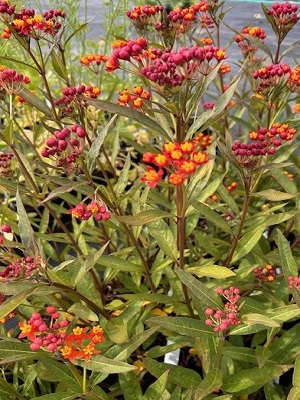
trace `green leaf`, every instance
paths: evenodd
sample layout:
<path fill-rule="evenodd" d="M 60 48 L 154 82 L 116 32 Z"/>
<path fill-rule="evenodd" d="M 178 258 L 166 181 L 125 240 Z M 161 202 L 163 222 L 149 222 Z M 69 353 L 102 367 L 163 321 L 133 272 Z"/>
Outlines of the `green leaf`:
<path fill-rule="evenodd" d="M 290 248 L 290 244 L 279 229 L 277 229 L 277 241 L 275 237 L 279 251 L 281 263 L 281 265 L 285 279 L 285 280 L 288 285 L 288 277 L 290 276 L 297 277 L 298 275 L 298 266 L 292 254 L 292 252 Z"/>
<path fill-rule="evenodd" d="M 200 301 L 203 305 L 203 309 L 208 308 L 218 309 L 224 307 L 219 295 L 213 290 L 209 288 L 203 283 L 199 280 L 195 279 L 191 274 L 186 271 L 176 268 L 175 271 L 182 283 L 185 284 L 191 293 L 193 298 L 195 298 Z"/>
<path fill-rule="evenodd" d="M 51 52 L 51 57 L 52 65 L 54 70 L 60 78 L 62 78 L 66 83 L 68 80 L 68 76 L 66 67 L 62 60 L 54 49 Z"/>
<path fill-rule="evenodd" d="M 122 395 L 124 396 L 125 400 L 142 400 L 143 395 L 142 392 L 139 382 L 139 380 L 133 371 L 125 373 L 119 375 L 119 380 L 122 391 Z"/>
<path fill-rule="evenodd" d="M 125 373 L 136 369 L 136 367 L 132 365 L 128 364 L 124 362 L 108 358 L 101 355 L 94 355 L 90 361 L 75 360 L 75 364 L 93 371 L 100 372 L 104 372 L 110 374 L 121 373 Z"/>
<path fill-rule="evenodd" d="M 24 397 L 19 393 L 17 391 L 12 384 L 9 383 L 1 377 L 0 378 L 0 391 L 1 399 L 6 400 L 15 399 L 13 400 L 18 400 L 18 399 L 22 400 Z"/>
<path fill-rule="evenodd" d="M 150 210 L 143 211 L 134 215 L 119 216 L 115 216 L 116 219 L 121 222 L 127 225 L 134 226 L 141 226 L 150 223 L 152 223 L 164 218 L 170 217 L 173 215 L 171 214 L 159 209 L 152 209 Z"/>
<path fill-rule="evenodd" d="M 287 400 L 299 400 L 300 396 L 300 386 L 295 386 L 297 387 L 293 387 L 290 391 L 288 395 Z"/>
<path fill-rule="evenodd" d="M 114 115 L 102 130 L 97 136 L 96 138 L 93 142 L 88 153 L 87 158 L 87 168 L 91 174 L 93 170 L 96 162 L 96 160 L 100 153 L 101 147 L 106 137 L 109 133 L 114 125 L 118 115 Z"/>
<path fill-rule="evenodd" d="M 146 357 L 143 362 L 147 370 L 158 379 L 165 371 L 169 371 L 169 382 L 171 383 L 178 384 L 184 388 L 197 387 L 201 381 L 201 377 L 197 372 L 190 369 L 175 365 L 171 365 L 166 363 L 162 363 L 152 359 L 153 358 Z"/>
<path fill-rule="evenodd" d="M 142 126 L 149 128 L 154 131 L 158 133 L 164 137 L 168 139 L 168 135 L 160 125 L 154 120 L 147 116 L 141 112 L 131 108 L 101 100 L 87 99 L 87 103 L 93 106 L 98 109 L 101 109 L 110 113 L 115 114 L 121 115 L 128 118 L 131 120 L 141 123 Z"/>
<path fill-rule="evenodd" d="M 266 398 L 266 400 L 286 400 L 286 399 L 285 395 L 284 397 L 279 394 L 272 384 L 268 384 L 264 386 L 264 391 Z"/>
<path fill-rule="evenodd" d="M 300 323 L 297 324 L 284 333 L 281 337 L 277 337 L 275 341 L 270 344 L 269 349 L 272 353 L 271 359 L 277 362 L 282 364 L 286 364 L 291 362 L 298 357 L 300 350 L 300 344 L 299 340 L 300 330 Z"/>
<path fill-rule="evenodd" d="M 70 369 L 67 365 L 59 361 L 52 359 L 42 359 L 36 364 L 35 368 L 38 378 L 48 381 L 53 382 L 62 382 L 74 392 L 78 392 L 82 389 L 80 384 L 75 378 Z"/>
<path fill-rule="evenodd" d="M 84 277 L 98 262 L 103 253 L 109 244 L 109 242 L 106 242 L 98 251 L 88 255 L 84 262 L 81 265 L 78 270 L 75 281 L 75 286 L 81 279 L 85 278 Z"/>
<path fill-rule="evenodd" d="M 169 372 L 168 369 L 165 373 L 160 376 L 146 391 L 142 399 L 145 400 L 161 400 L 163 397 L 163 393 L 165 390 L 167 383 L 167 381 L 169 376 Z"/>
<path fill-rule="evenodd" d="M 280 325 L 279 323 L 264 315 L 256 313 L 249 313 L 251 314 L 246 314 L 242 319 L 243 322 L 248 325 L 253 325 L 257 324 L 266 326 L 267 327 L 280 327 Z"/>
<path fill-rule="evenodd" d="M 7 364 L 12 363 L 23 360 L 31 360 L 50 357 L 48 354 L 43 351 L 34 352 L 29 348 L 29 344 L 26 344 L 19 341 L 7 340 L 0 340 L 0 351 L 1 355 L 0 364 Z"/>
<path fill-rule="evenodd" d="M 234 263 L 241 258 L 250 253 L 250 252 L 260 239 L 265 229 L 264 227 L 258 227 L 258 228 L 246 233 L 243 236 L 238 243 L 237 247 L 232 260 L 231 263 Z"/>
<path fill-rule="evenodd" d="M 33 255 L 37 254 L 38 252 L 37 246 L 35 242 L 33 229 L 32 228 L 26 211 L 18 191 L 17 190 L 16 197 L 17 211 L 19 218 L 19 222 L 18 224 L 21 240 L 28 254 Z"/>
<path fill-rule="evenodd" d="M 262 197 L 270 201 L 282 201 L 291 199 L 296 197 L 296 194 L 292 194 L 275 190 L 273 189 L 269 189 L 262 191 L 252 194 L 252 196 L 258 197 Z"/>
<path fill-rule="evenodd" d="M 30 288 L 22 291 L 9 298 L 3 302 L 0 306 L 0 319 L 5 318 L 9 313 L 13 311 L 21 304 L 27 299 L 27 297 L 35 291 L 36 287 L 32 287 Z M 0 288 L 0 294 L 1 292 L 1 286 Z"/>
<path fill-rule="evenodd" d="M 82 392 L 76 394 L 68 392 L 61 392 L 52 394 L 48 394 L 36 397 L 30 400 L 73 400 L 78 399 L 78 396 L 81 396 Z"/>
<path fill-rule="evenodd" d="M 224 378 L 224 382 L 222 386 L 222 389 L 230 393 L 240 393 L 245 395 L 253 392 L 266 384 L 270 381 L 280 376 L 287 371 L 291 367 L 282 365 L 269 365 L 269 364 L 259 368 L 257 367 L 249 369 L 244 369 L 234 374 L 228 376 Z"/>
<path fill-rule="evenodd" d="M 288 304 L 290 305 L 279 307 L 274 309 L 270 309 L 266 310 L 266 315 L 272 319 L 273 320 L 279 323 L 283 323 L 292 319 L 300 316 L 300 309 L 298 305 L 296 304 Z"/>
<path fill-rule="evenodd" d="M 236 276 L 235 272 L 225 267 L 216 265 L 209 265 L 207 266 L 199 266 L 187 267 L 186 271 L 196 275 L 200 278 L 203 277 L 208 277 L 218 279 L 227 279 L 225 278 Z"/>
<path fill-rule="evenodd" d="M 223 217 L 222 217 L 208 206 L 203 203 L 200 203 L 196 201 L 192 203 L 192 206 L 202 215 L 209 220 L 216 226 L 223 230 L 225 232 L 232 235 L 232 231 L 230 227 Z"/>
<path fill-rule="evenodd" d="M 212 122 L 216 122 L 223 116 L 223 112 L 235 92 L 241 78 L 237 78 L 230 86 L 218 99 L 213 109 L 202 113 L 200 117 L 196 119 L 188 131 L 186 136 L 186 140 L 190 139 L 193 136 L 194 132 L 198 131 L 199 129 L 203 130 L 207 128 Z"/>
<path fill-rule="evenodd" d="M 89 307 L 84 304 L 77 302 L 76 301 L 70 308 L 69 306 L 68 312 L 73 314 L 78 317 L 87 320 L 97 322 L 99 321 L 99 318 L 96 313 L 93 312 Z"/>
<path fill-rule="evenodd" d="M 40 99 L 24 87 L 20 90 L 19 94 L 24 100 L 40 111 L 48 117 L 53 119 L 53 114 L 51 109 L 45 104 L 45 102 Z"/>
<path fill-rule="evenodd" d="M 234 360 L 237 360 L 247 362 L 253 364 L 257 364 L 257 359 L 255 354 L 255 350 L 251 348 L 233 346 L 227 347 L 227 346 L 223 348 L 223 355 L 224 355 L 228 356 Z"/>
<path fill-rule="evenodd" d="M 128 343 L 124 343 L 120 345 L 116 345 L 109 349 L 105 354 L 107 357 L 116 359 L 117 360 L 127 360 L 134 351 L 148 339 L 157 331 L 158 327 L 154 327 L 143 331 L 143 332 L 132 337 L 130 339 Z"/>
<path fill-rule="evenodd" d="M 193 337 L 198 337 L 204 334 L 213 334 L 212 329 L 208 327 L 201 321 L 186 317 L 155 317 L 147 320 L 147 324 L 150 326 L 156 326 L 161 329 L 177 333 L 181 335 Z"/>
<path fill-rule="evenodd" d="M 108 256 L 106 255 L 102 255 L 99 260 L 98 264 L 104 267 L 108 267 L 123 271 L 142 273 L 144 269 L 142 265 L 138 265 L 131 262 L 127 260 L 116 257 L 113 255 Z"/>
<path fill-rule="evenodd" d="M 221 387 L 222 385 L 222 373 L 219 369 L 216 369 L 209 371 L 203 380 L 199 385 L 195 393 L 195 399 L 200 400 L 204 399 L 204 398 L 215 390 Z"/>
<path fill-rule="evenodd" d="M 300 356 L 298 356 L 295 360 L 294 366 L 293 379 L 293 386 L 299 386 L 300 388 Z"/>
<path fill-rule="evenodd" d="M 176 261 L 177 259 L 177 245 L 173 234 L 170 228 L 166 222 L 162 220 L 156 221 L 158 222 L 148 224 L 148 228 L 150 233 L 155 239 L 157 243 L 160 248 L 171 260 Z"/>

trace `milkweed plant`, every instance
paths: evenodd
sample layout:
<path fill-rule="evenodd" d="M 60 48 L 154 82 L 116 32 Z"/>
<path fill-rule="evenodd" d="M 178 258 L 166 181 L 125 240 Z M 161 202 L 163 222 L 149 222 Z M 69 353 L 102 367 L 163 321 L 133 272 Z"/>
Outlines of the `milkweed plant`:
<path fill-rule="evenodd" d="M 298 400 L 300 396 L 300 238 L 299 177 L 300 68 L 297 57 L 300 41 L 287 46 L 299 21 L 298 5 L 287 2 L 261 5 L 261 19 L 254 19 L 241 29 L 228 22 L 233 8 L 238 16 L 239 6 L 229 1 L 209 0 L 183 4 L 129 4 L 124 0 L 103 6 L 104 34 L 95 33 L 90 27 L 91 21 L 78 19 L 79 3 L 61 2 L 61 7 L 43 10 L 25 8 L 20 2 L 0 1 L 0 264 L 0 399 L 99 400 L 199 400 L 203 399 L 242 400 Z M 223 31 L 231 38 L 224 42 Z"/>

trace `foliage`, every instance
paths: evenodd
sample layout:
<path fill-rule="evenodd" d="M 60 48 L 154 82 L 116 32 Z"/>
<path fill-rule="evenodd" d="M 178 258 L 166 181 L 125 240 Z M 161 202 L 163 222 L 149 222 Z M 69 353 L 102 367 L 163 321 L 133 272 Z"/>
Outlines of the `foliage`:
<path fill-rule="evenodd" d="M 127 400 L 194 399 L 298 399 L 300 389 L 299 334 L 300 330 L 299 223 L 299 159 L 300 67 L 291 55 L 299 42 L 282 51 L 285 38 L 298 22 L 297 6 L 287 3 L 262 6 L 262 11 L 276 38 L 276 47 L 271 50 L 263 27 L 248 25 L 239 32 L 225 24 L 224 16 L 231 11 L 226 2 L 209 0 L 172 9 L 158 5 L 140 5 L 130 9 L 126 1 L 108 3 L 105 40 L 98 42 L 91 40 L 87 15 L 81 23 L 76 16 L 80 2 L 64 2 L 64 7 L 40 12 L 2 1 L 0 7 L 1 35 L 0 99 L 1 113 L 0 140 L 0 223 L 1 269 L 0 276 L 1 360 L 0 399 L 123 399 Z M 225 48 L 220 47 L 221 29 L 231 30 L 232 38 Z M 232 48 L 241 52 L 239 61 L 231 59 Z"/>

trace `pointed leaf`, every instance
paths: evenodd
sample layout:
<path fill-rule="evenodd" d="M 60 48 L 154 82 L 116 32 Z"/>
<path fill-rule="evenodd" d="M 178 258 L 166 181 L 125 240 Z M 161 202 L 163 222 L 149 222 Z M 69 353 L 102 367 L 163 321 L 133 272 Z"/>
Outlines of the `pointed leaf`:
<path fill-rule="evenodd" d="M 124 362 L 108 358 L 101 355 L 94 355 L 90 361 L 84 361 L 76 360 L 75 364 L 79 365 L 93 371 L 109 373 L 109 374 L 124 373 L 131 371 L 136 369 L 136 367 L 132 365 L 128 364 Z"/>
<path fill-rule="evenodd" d="M 195 393 L 195 399 L 200 400 L 204 399 L 204 398 L 210 394 L 215 390 L 220 388 L 222 384 L 222 373 L 219 369 L 215 369 L 210 371 L 209 371 L 203 380 L 199 385 Z"/>
<path fill-rule="evenodd" d="M 200 203 L 196 201 L 192 203 L 192 205 L 196 210 L 200 212 L 200 214 L 210 221 L 215 225 L 227 233 L 232 234 L 232 230 L 228 224 L 223 217 L 213 210 L 208 206 L 203 203 Z"/>
<path fill-rule="evenodd" d="M 166 138 L 168 138 L 167 134 L 161 126 L 154 120 L 147 116 L 141 112 L 131 108 L 101 100 L 87 99 L 87 103 L 95 107 L 95 108 L 104 110 L 110 113 L 115 114 L 121 115 L 128 118 L 132 121 L 132 120 L 140 123 L 145 127 L 147 127 L 156 132 L 160 134 Z"/>
<path fill-rule="evenodd" d="M 253 392 L 266 384 L 273 379 L 275 379 L 280 376 L 284 373 L 290 368 L 289 366 L 273 365 L 266 365 L 261 368 L 244 369 L 234 374 L 228 376 L 224 378 L 224 382 L 221 388 L 227 392 L 236 393 L 249 394 Z"/>
<path fill-rule="evenodd" d="M 52 118 L 53 116 L 52 110 L 45 104 L 45 102 L 40 99 L 31 92 L 25 88 L 21 88 L 19 95 L 27 102 L 47 116 L 47 117 Z"/>
<path fill-rule="evenodd" d="M 296 194 L 292 194 L 275 190 L 273 189 L 268 189 L 266 190 L 254 193 L 253 196 L 258 197 L 262 197 L 270 201 L 282 201 L 291 199 L 296 197 Z"/>
<path fill-rule="evenodd" d="M 227 279 L 225 278 L 236 276 L 236 273 L 229 269 L 225 267 L 216 265 L 209 265 L 207 266 L 201 266 L 197 267 L 197 266 L 187 268 L 186 271 L 187 271 L 198 276 L 199 278 L 204 277 L 208 277 L 218 279 Z"/>
<path fill-rule="evenodd" d="M 87 156 L 87 168 L 91 174 L 93 170 L 96 162 L 96 160 L 100 153 L 101 147 L 106 137 L 109 133 L 111 129 L 114 125 L 118 115 L 114 115 L 103 129 L 97 136 L 96 138 L 93 142 Z"/>
<path fill-rule="evenodd" d="M 213 290 L 209 288 L 203 283 L 195 278 L 189 273 L 176 267 L 176 273 L 181 281 L 183 283 L 184 283 L 191 293 L 193 297 L 199 300 L 203 305 L 204 309 L 209 307 L 215 309 L 223 308 L 223 304 L 221 300 L 219 295 Z"/>
<path fill-rule="evenodd" d="M 155 222 L 161 219 L 172 216 L 173 215 L 169 213 L 159 209 L 153 209 L 149 210 L 143 211 L 134 215 L 119 216 L 115 216 L 116 219 L 121 222 L 127 225 L 134 226 L 141 226 L 146 224 Z"/>
<path fill-rule="evenodd" d="M 281 265 L 285 279 L 285 280 L 288 285 L 288 278 L 289 276 L 296 277 L 298 276 L 298 265 L 295 260 L 292 254 L 292 252 L 290 248 L 290 244 L 279 229 L 277 231 L 277 243 L 279 251 L 281 263 Z"/>
<path fill-rule="evenodd" d="M 264 315 L 256 313 L 249 313 L 251 314 L 246 314 L 242 319 L 242 320 L 245 324 L 250 325 L 256 324 L 263 325 L 267 327 L 280 327 L 280 325 L 279 323 Z"/>
<path fill-rule="evenodd" d="M 147 324 L 150 326 L 156 326 L 160 329 L 178 333 L 178 334 L 193 337 L 198 337 L 204 334 L 213 334 L 212 329 L 208 327 L 201 321 L 186 317 L 155 317 L 147 320 Z"/>

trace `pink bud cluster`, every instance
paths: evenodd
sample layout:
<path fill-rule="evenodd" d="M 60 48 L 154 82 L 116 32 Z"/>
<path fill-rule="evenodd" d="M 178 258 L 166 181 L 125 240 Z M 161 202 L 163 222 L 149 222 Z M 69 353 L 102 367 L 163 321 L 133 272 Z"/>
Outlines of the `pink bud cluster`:
<path fill-rule="evenodd" d="M 7 1 L 0 1 L 0 15 L 1 20 L 6 20 L 5 16 L 1 14 L 7 14 L 7 16 L 10 16 L 14 14 L 15 12 L 15 6 L 10 5 Z"/>
<path fill-rule="evenodd" d="M 0 273 L 0 277 L 6 279 L 12 279 L 25 278 L 31 276 L 41 269 L 45 267 L 45 262 L 40 256 L 32 257 L 29 256 L 21 258 L 15 260 L 9 265 L 4 268 Z"/>
<path fill-rule="evenodd" d="M 111 216 L 111 215 L 106 205 L 105 205 L 101 202 L 99 202 L 95 200 L 94 200 L 87 204 L 87 205 L 83 203 L 82 202 L 78 204 L 73 208 L 67 211 L 73 216 L 71 217 L 78 218 L 84 220 L 88 220 L 89 218 L 93 216 L 94 217 L 96 221 L 105 220 L 109 220 Z"/>
<path fill-rule="evenodd" d="M 298 290 L 300 290 L 300 277 L 289 276 L 288 278 L 289 288 L 289 289 L 293 289 L 294 288 Z"/>
<path fill-rule="evenodd" d="M 27 337 L 32 342 L 29 348 L 33 351 L 37 351 L 41 349 L 51 352 L 57 351 L 63 344 L 66 337 L 66 328 L 70 323 L 65 319 L 60 320 L 60 314 L 53 305 L 51 305 L 46 308 L 46 316 L 38 312 L 34 312 L 28 322 L 20 322 L 19 325 L 21 332 L 19 338 Z"/>
<path fill-rule="evenodd" d="M 63 168 L 67 172 L 72 172 L 84 148 L 84 141 L 86 134 L 85 130 L 80 126 L 75 124 L 68 128 L 64 128 L 60 130 L 56 130 L 51 137 L 46 140 L 46 147 L 42 148 L 41 155 L 47 158 L 52 158 L 52 157 L 56 160 L 56 164 L 59 168 Z"/>
<path fill-rule="evenodd" d="M 135 40 L 119 41 L 115 43 L 114 49 L 112 55 L 108 59 L 106 63 L 106 72 L 112 72 L 120 67 L 120 63 L 119 60 L 133 61 L 134 59 L 138 59 L 144 53 L 148 47 L 147 39 L 140 37 Z"/>
<path fill-rule="evenodd" d="M 4 234 L 7 233 L 11 233 L 12 231 L 11 226 L 7 224 L 3 224 L 0 228 L 0 247 L 4 242 Z"/>
<path fill-rule="evenodd" d="M 257 83 L 257 91 L 263 91 L 275 87 L 281 80 L 289 78 L 291 73 L 291 69 L 289 65 L 283 62 L 279 64 L 270 64 L 266 66 L 261 68 L 253 73 L 253 77 Z"/>
<path fill-rule="evenodd" d="M 235 141 L 232 147 L 233 153 L 237 158 L 240 164 L 247 168 L 251 168 L 256 165 L 257 161 L 256 157 L 267 155 L 275 155 L 276 149 L 286 142 L 292 140 L 297 130 L 285 124 L 274 123 L 270 129 L 265 128 L 261 127 L 257 131 L 253 131 L 249 133 L 249 138 L 253 141 L 250 143 L 242 143 L 239 141 Z"/>
<path fill-rule="evenodd" d="M 9 94 L 16 94 L 20 92 L 25 84 L 27 84 L 30 82 L 30 78 L 26 76 L 25 76 L 21 73 L 17 73 L 17 71 L 13 69 L 8 69 L 5 67 L 4 68 L 0 70 L 0 86 Z"/>
<path fill-rule="evenodd" d="M 210 318 L 205 320 L 205 324 L 208 326 L 212 326 L 215 332 L 222 336 L 226 333 L 231 326 L 235 326 L 241 323 L 238 317 L 239 307 L 237 303 L 240 298 L 240 293 L 239 289 L 234 287 L 230 287 L 229 289 L 224 290 L 221 288 L 217 288 L 217 293 L 223 296 L 226 301 L 223 309 L 215 310 L 211 308 L 207 308 L 204 313 Z"/>
<path fill-rule="evenodd" d="M 287 2 L 281 3 L 275 2 L 272 6 L 271 10 L 268 10 L 267 13 L 269 15 L 273 18 L 273 21 L 276 26 L 281 34 L 289 32 L 298 21 L 299 17 L 297 14 L 298 9 L 298 5 Z"/>
<path fill-rule="evenodd" d="M 101 90 L 97 87 L 93 86 L 86 86 L 82 84 L 75 87 L 70 87 L 64 88 L 62 94 L 64 95 L 54 101 L 55 105 L 61 109 L 62 115 L 68 115 L 73 114 L 76 110 L 87 106 L 86 99 L 91 98 L 95 99 L 101 94 Z"/>
<path fill-rule="evenodd" d="M 13 153 L 8 153 L 0 152 L 0 176 L 9 176 L 11 172 L 11 168 L 10 170 L 11 165 L 11 161 L 13 157 Z"/>
<path fill-rule="evenodd" d="M 185 80 L 190 79 L 196 79 L 198 73 L 199 74 L 207 75 L 219 62 L 226 58 L 225 51 L 221 48 L 210 45 L 205 47 L 195 46 L 188 48 L 182 47 L 177 51 L 166 50 L 160 57 L 153 60 L 152 64 L 145 66 L 140 69 L 141 74 L 151 81 L 154 82 L 160 86 L 166 86 L 173 87 L 182 85 Z M 216 63 L 214 65 L 210 64 L 212 62 Z"/>

